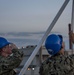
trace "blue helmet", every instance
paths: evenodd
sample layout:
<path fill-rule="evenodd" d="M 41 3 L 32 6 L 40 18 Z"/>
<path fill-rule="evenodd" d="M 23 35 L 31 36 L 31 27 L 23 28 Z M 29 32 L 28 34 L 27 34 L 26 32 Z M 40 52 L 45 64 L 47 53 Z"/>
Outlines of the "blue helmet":
<path fill-rule="evenodd" d="M 50 55 L 56 55 L 54 54 L 59 53 L 57 52 L 61 49 L 62 45 L 62 40 L 63 42 L 62 37 L 61 35 L 52 34 L 48 36 L 45 42 L 45 46 L 47 50 Z"/>
<path fill-rule="evenodd" d="M 0 38 L 0 48 L 2 48 L 7 45 L 10 44 L 12 44 L 5 39 L 6 38 L 0 37 Z"/>

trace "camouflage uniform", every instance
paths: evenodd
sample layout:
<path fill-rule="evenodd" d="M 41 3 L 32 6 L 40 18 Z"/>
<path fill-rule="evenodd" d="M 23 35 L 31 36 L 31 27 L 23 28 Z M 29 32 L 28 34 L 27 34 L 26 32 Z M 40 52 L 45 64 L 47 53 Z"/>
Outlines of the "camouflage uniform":
<path fill-rule="evenodd" d="M 0 56 L 0 75 L 16 75 L 16 73 L 13 69 L 19 66 L 21 62 L 23 57 L 23 53 L 18 51 L 17 49 L 14 49 L 12 50 L 13 54 L 7 57 Z"/>
<path fill-rule="evenodd" d="M 71 59 L 71 68 L 72 66 L 71 70 L 71 74 L 69 75 L 74 75 L 74 54 L 70 55 L 69 54 L 69 58 Z"/>
<path fill-rule="evenodd" d="M 57 54 L 54 56 L 50 57 L 42 63 L 42 64 L 39 71 L 40 75 L 74 75 L 74 57 L 65 55 Z"/>

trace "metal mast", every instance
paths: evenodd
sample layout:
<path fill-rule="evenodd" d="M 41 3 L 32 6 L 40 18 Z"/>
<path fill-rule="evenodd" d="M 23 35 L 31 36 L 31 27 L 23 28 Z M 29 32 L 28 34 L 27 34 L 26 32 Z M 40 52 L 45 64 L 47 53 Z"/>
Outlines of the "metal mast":
<path fill-rule="evenodd" d="M 71 24 L 71 30 L 74 34 L 74 0 L 72 0 L 72 13 Z M 73 53 L 73 42 L 72 44 L 72 55 Z"/>
<path fill-rule="evenodd" d="M 74 0 L 72 2 L 72 15 L 71 22 L 72 28 L 71 28 L 73 32 L 74 32 L 73 28 L 74 30 Z"/>

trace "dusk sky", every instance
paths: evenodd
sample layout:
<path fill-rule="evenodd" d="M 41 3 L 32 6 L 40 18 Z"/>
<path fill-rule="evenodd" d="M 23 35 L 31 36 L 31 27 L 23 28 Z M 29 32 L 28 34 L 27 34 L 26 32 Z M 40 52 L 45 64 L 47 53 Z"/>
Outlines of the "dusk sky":
<path fill-rule="evenodd" d="M 64 2 L 66 0 L 0 0 L 0 32 L 33 32 L 42 31 L 46 31 L 49 26 L 56 15 L 60 8 Z M 68 24 L 71 23 L 71 17 L 72 9 L 71 11 L 72 7 L 72 0 L 70 0 L 70 1 L 63 12 L 61 16 L 55 25 L 52 31 L 61 32 L 67 32 L 68 28 Z"/>

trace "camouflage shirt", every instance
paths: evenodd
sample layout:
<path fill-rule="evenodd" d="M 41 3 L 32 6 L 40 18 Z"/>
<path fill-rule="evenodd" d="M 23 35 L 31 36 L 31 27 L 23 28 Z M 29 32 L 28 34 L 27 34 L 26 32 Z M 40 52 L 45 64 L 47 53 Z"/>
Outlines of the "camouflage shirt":
<path fill-rule="evenodd" d="M 40 75 L 74 75 L 74 59 L 73 55 L 70 56 L 57 54 L 57 55 L 50 57 L 42 63 L 39 71 Z"/>
<path fill-rule="evenodd" d="M 23 53 L 18 51 L 18 49 L 13 49 L 12 52 L 13 52 L 12 55 L 11 55 L 7 57 L 0 56 L 0 75 L 15 75 L 16 74 L 14 70 L 12 70 L 19 66 L 21 62 L 23 57 Z"/>

